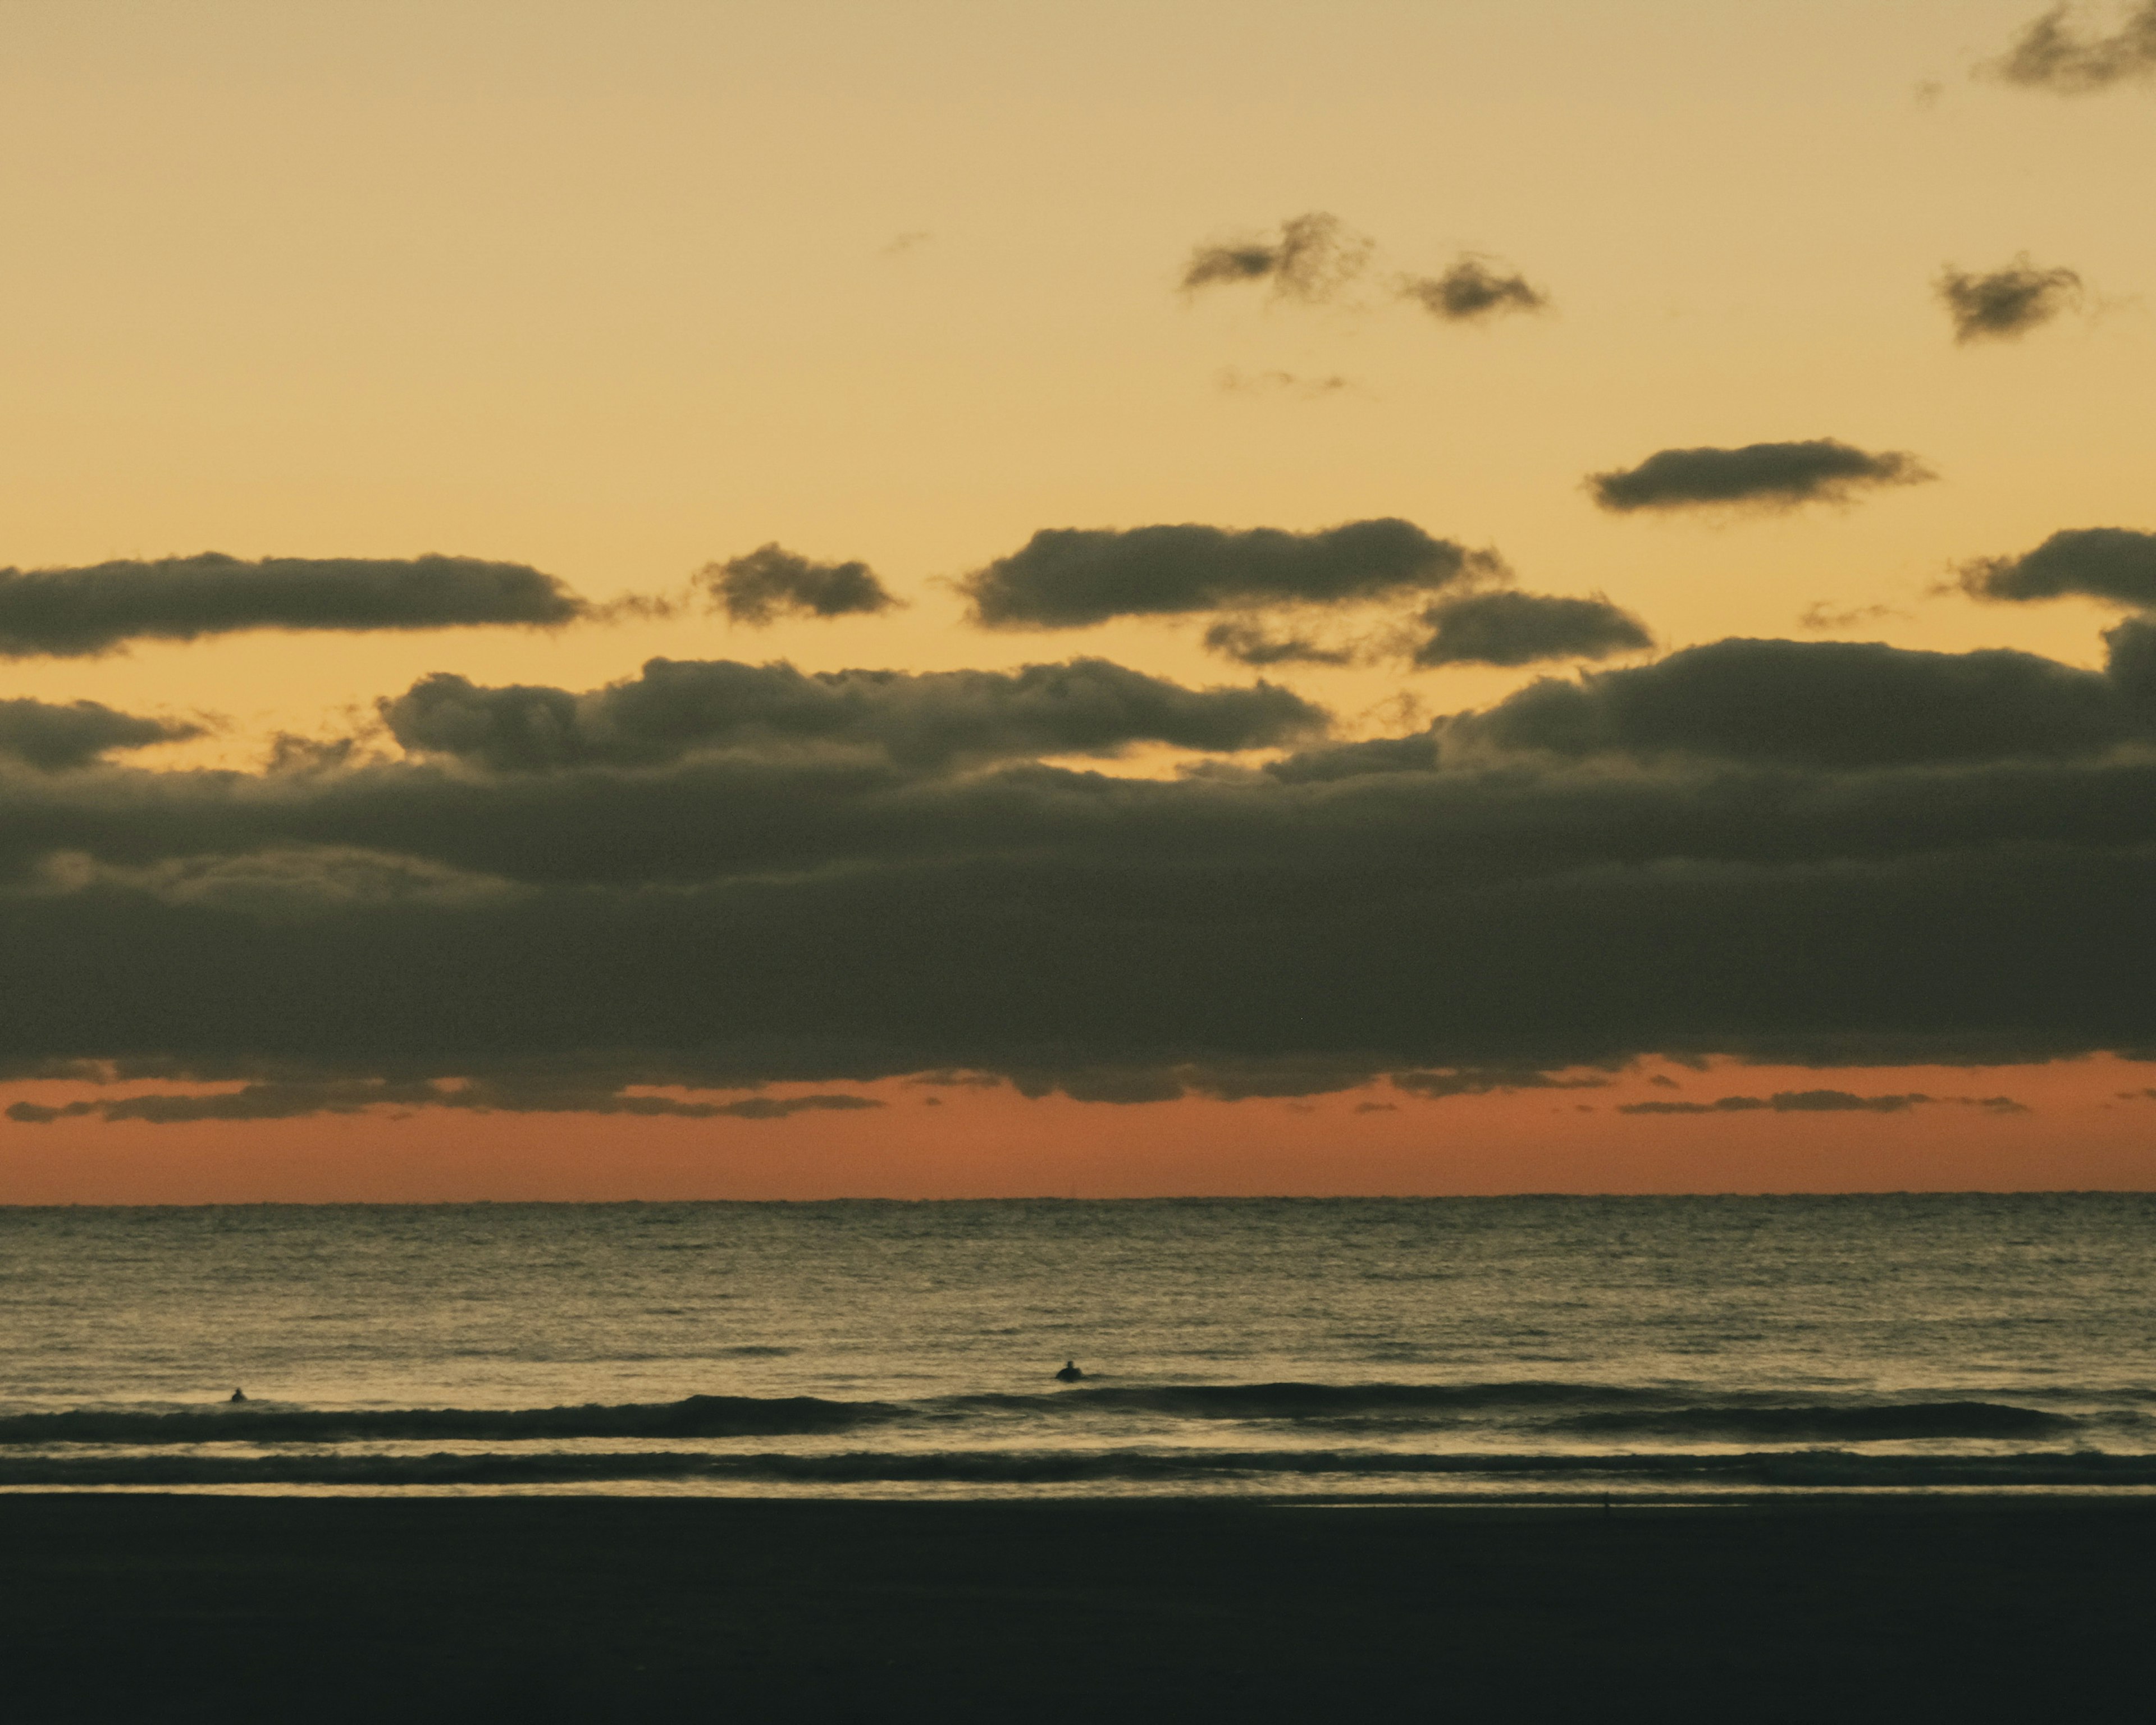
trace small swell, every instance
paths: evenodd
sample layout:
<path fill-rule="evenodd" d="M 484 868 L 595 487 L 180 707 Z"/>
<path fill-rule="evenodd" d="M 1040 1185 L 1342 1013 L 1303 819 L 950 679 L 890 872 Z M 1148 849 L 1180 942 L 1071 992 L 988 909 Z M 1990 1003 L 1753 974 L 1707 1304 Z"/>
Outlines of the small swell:
<path fill-rule="evenodd" d="M 1584 1436 L 1706 1438 L 1719 1436 L 1753 1441 L 1846 1442 L 1935 1439 L 2007 1439 L 2057 1436 L 2078 1428 L 2081 1422 L 2069 1416 L 1978 1400 L 1871 1405 L 1702 1406 L 1635 1412 L 1588 1412 L 1553 1422 L 1548 1429 Z"/>
<path fill-rule="evenodd" d="M 153 1413 L 116 1409 L 90 1409 L 0 1417 L 0 1444 L 90 1443 L 149 1445 L 218 1442 L 326 1443 L 371 1440 L 489 1440 L 609 1438 L 711 1438 L 836 1434 L 898 1417 L 900 1410 L 886 1404 L 834 1402 L 811 1397 L 695 1396 L 665 1404 L 578 1406 L 519 1410 L 471 1409 L 327 1410 L 223 1405 L 197 1410 Z"/>

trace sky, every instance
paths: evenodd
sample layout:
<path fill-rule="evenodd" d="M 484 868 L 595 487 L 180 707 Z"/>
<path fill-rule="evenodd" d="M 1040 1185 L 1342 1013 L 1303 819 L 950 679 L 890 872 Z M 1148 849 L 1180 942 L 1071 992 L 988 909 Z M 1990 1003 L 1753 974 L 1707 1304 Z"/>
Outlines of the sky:
<path fill-rule="evenodd" d="M 0 1202 L 2079 1189 L 2156 1186 L 2156 233 L 2139 216 L 2156 148 L 2156 4 L 1515 0 L 749 4 L 462 0 L 346 8 L 17 0 L 0 9 Z"/>

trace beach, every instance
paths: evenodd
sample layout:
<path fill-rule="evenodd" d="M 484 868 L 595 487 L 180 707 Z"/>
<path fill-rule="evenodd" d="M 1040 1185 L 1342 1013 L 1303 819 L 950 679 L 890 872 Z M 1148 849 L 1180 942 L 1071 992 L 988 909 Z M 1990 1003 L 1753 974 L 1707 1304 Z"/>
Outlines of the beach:
<path fill-rule="evenodd" d="M 1705 1507 L 1296 1505 L 1212 1501 L 952 1502 L 572 1497 L 370 1497 L 8 1493 L 0 1497 L 0 1656 L 11 1720 L 705 1718 L 755 1720 L 1735 1719 L 1759 1722 L 2097 1717 L 2144 1689 L 2156 1502 L 2024 1497 L 1763 1499 Z"/>

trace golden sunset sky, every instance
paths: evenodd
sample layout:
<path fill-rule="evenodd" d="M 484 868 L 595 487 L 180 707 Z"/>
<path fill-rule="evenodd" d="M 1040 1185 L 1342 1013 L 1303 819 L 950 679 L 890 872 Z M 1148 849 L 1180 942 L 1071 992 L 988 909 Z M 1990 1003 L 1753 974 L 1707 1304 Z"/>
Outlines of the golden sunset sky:
<path fill-rule="evenodd" d="M 674 595 L 672 614 L 532 628 L 236 632 L 0 661 L 0 698 L 104 706 L 203 729 L 94 770 L 180 785 L 213 768 L 257 776 L 280 734 L 359 740 L 356 761 L 400 759 L 374 706 L 431 674 L 580 691 L 636 677 L 646 660 L 788 661 L 804 671 L 1005 670 L 1089 655 L 1191 686 L 1274 681 L 1330 711 L 1337 741 L 1400 737 L 1584 665 L 1235 665 L 1204 649 L 1204 616 L 1131 617 L 1068 632 L 980 629 L 953 583 L 1053 528 L 1321 528 L 1389 516 L 1503 559 L 1524 591 L 1609 599 L 1655 637 L 1601 672 L 1734 638 L 2022 652 L 2094 670 L 2119 602 L 1978 603 L 1953 583 L 1973 559 L 2018 557 L 2066 529 L 2156 531 L 2156 226 L 2147 220 L 2156 78 L 2011 82 L 1995 68 L 2042 11 L 2033 1 L 1148 0 L 1148 4 L 455 0 L 342 6 L 16 0 L 0 12 L 0 564 L 28 572 L 188 556 L 402 560 L 435 553 L 532 566 L 589 601 Z M 2156 1036 L 2041 1031 L 2007 1056 L 1791 1058 L 1702 1029 L 1686 1045 L 1530 1067 L 1596 1082 L 1427 1096 L 1377 1079 L 1301 1094 L 1106 1103 L 875 1070 L 755 1074 L 718 1098 L 841 1092 L 885 1105 L 770 1119 L 398 1108 L 165 1124 L 87 1113 L 0 1124 L 0 1201 L 2061 1187 L 2156 1184 Z M 1826 440 L 1911 456 L 1935 478 L 1793 504 L 1610 512 L 1585 482 L 1663 451 Z M 774 542 L 816 562 L 865 562 L 903 608 L 747 628 L 688 598 L 696 572 Z M 1351 281 L 1308 302 L 1262 280 L 1181 285 L 1198 248 L 1271 243 L 1291 219 L 1322 211 L 1369 254 Z M 146 1055 L 143 1041 L 22 1046 L 4 1101 L 205 1093 L 266 1076 L 242 1057 L 101 1085 L 43 1060 Z M 2080 281 L 2027 328 L 1959 342 L 1936 283 L 2020 261 Z M 1448 322 L 1401 291 L 1471 254 L 1533 285 L 1544 308 Z M 1830 1090 L 1910 1106 L 1620 1117 L 1618 1104 Z M 1083 772 L 1168 780 L 1192 752 L 1143 742 L 1112 758 L 1047 757 Z M 64 834 L 37 840 L 40 868 L 149 865 Z M 2113 4 L 2067 16 L 2092 41 L 2138 10 Z"/>

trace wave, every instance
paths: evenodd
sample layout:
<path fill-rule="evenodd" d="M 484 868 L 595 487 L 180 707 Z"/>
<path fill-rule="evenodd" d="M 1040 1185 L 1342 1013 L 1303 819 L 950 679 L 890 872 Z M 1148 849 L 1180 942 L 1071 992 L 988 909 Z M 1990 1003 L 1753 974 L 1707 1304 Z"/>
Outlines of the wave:
<path fill-rule="evenodd" d="M 1505 1480 L 1591 1489 L 1683 1485 L 1774 1488 L 2156 1487 L 2156 1455 L 2066 1452 L 1922 1457 L 1816 1450 L 1743 1454 L 1613 1454 L 1599 1455 L 1402 1454 L 1365 1451 L 861 1452 L 819 1455 L 684 1453 L 520 1454 L 0 1456 L 0 1486 L 504 1486 L 647 1481 L 847 1485 L 1101 1485 L 1263 1487 L 1264 1481 L 1416 1479 L 1464 1485 Z"/>
<path fill-rule="evenodd" d="M 1055 1393 L 952 1396 L 911 1402 L 701 1395 L 669 1403 L 563 1406 L 536 1409 L 432 1409 L 333 1410 L 253 1403 L 176 1410 L 109 1408 L 0 1416 L 0 1446 L 64 1444 L 329 1443 L 367 1441 L 717 1439 L 843 1435 L 896 1424 L 1022 1417 L 1048 1420 L 1141 1414 L 1186 1420 L 1257 1420 L 1334 1430 L 1501 1424 L 1584 1438 L 1728 1438 L 1748 1441 L 1840 1442 L 1918 1439 L 2009 1439 L 2064 1435 L 2083 1423 L 2071 1415 L 1976 1399 L 1797 1401 L 1762 1394 L 1696 1404 L 1672 1389 L 1537 1382 L 1453 1385 L 1377 1384 L 1334 1385 L 1291 1382 L 1255 1384 L 1082 1385 Z"/>
<path fill-rule="evenodd" d="M 1649 1437 L 1727 1437 L 1748 1440 L 1815 1441 L 1879 1441 L 1933 1439 L 2004 1439 L 2063 1435 L 2083 1424 L 2071 1416 L 1976 1400 L 1865 1405 L 1707 1406 L 1627 1413 L 1587 1413 L 1550 1423 L 1548 1429 L 1579 1435 Z"/>
<path fill-rule="evenodd" d="M 834 1402 L 811 1397 L 774 1398 L 694 1396 L 672 1403 L 566 1406 L 537 1409 L 310 1409 L 228 1404 L 178 1411 L 91 1409 L 0 1417 L 0 1445 L 264 1443 L 331 1443 L 369 1440 L 489 1440 L 602 1438 L 716 1438 L 836 1434 L 901 1416 L 902 1409 L 888 1404 Z"/>

